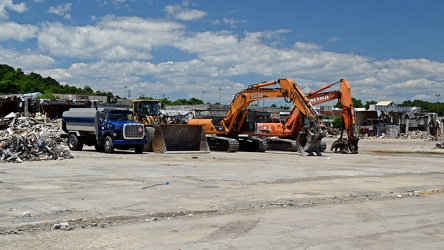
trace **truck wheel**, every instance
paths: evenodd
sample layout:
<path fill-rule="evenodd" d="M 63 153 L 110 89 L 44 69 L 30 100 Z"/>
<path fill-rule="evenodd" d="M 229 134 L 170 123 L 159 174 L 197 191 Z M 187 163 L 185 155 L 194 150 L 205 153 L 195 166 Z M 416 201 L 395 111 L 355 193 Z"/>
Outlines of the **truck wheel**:
<path fill-rule="evenodd" d="M 104 148 L 105 152 L 108 153 L 113 153 L 114 151 L 114 146 L 112 138 L 109 136 L 108 135 L 105 139 Z"/>
<path fill-rule="evenodd" d="M 99 152 L 103 152 L 104 150 L 104 146 L 102 145 L 95 144 L 94 146 L 95 150 Z"/>
<path fill-rule="evenodd" d="M 71 134 L 68 139 L 68 143 L 70 150 L 75 151 L 81 151 L 83 148 L 83 144 L 75 134 Z"/>
<path fill-rule="evenodd" d="M 152 142 L 154 137 L 155 129 L 152 127 L 146 127 L 145 143 L 144 150 L 146 152 L 153 152 Z"/>
<path fill-rule="evenodd" d="M 144 147 L 146 146 L 142 145 L 138 145 L 136 146 L 135 146 L 134 150 L 136 154 L 142 154 L 144 151 Z"/>

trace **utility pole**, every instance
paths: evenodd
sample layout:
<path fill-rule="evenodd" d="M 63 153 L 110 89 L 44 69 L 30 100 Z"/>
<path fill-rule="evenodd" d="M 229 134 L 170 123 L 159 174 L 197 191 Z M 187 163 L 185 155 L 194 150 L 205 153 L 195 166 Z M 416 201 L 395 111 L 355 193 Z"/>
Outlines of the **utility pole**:
<path fill-rule="evenodd" d="M 440 94 L 436 94 L 437 100 L 437 116 L 439 112 L 439 100 Z"/>
<path fill-rule="evenodd" d="M 202 91 L 203 97 L 203 103 L 205 103 L 205 91 Z"/>
<path fill-rule="evenodd" d="M 125 94 L 124 92 L 125 96 L 125 99 L 127 99 L 127 86 L 123 87 L 125 88 Z"/>
<path fill-rule="evenodd" d="M 217 89 L 219 90 L 219 104 L 221 104 L 221 88 Z"/>

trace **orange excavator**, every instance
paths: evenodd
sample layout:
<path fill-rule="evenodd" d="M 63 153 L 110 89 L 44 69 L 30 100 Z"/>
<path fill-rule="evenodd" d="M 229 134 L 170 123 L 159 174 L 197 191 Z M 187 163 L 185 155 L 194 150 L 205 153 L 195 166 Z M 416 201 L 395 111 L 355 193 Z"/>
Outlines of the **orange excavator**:
<path fill-rule="evenodd" d="M 354 154 L 358 153 L 358 144 L 359 138 L 356 132 L 355 125 L 354 109 L 352 101 L 351 90 L 349 84 L 344 78 L 339 81 L 325 86 L 315 91 L 308 93 L 307 97 L 312 105 L 315 105 L 337 99 L 341 105 L 343 122 L 340 138 L 331 145 L 331 150 L 340 153 L 350 153 Z M 298 148 L 293 145 L 297 144 L 294 140 L 298 141 L 297 137 L 304 128 L 304 116 L 297 106 L 294 106 L 289 115 L 283 123 L 256 123 L 257 131 L 256 136 L 262 136 L 268 138 L 267 142 L 270 150 L 275 150 L 293 151 Z M 325 90 L 339 83 L 340 83 L 339 91 L 332 91 L 322 92 Z M 347 138 L 343 137 L 344 128 L 347 134 Z M 325 147 L 322 142 L 320 147 Z M 303 144 L 303 138 L 301 138 L 302 142 Z"/>
<path fill-rule="evenodd" d="M 198 124 L 203 126 L 209 144 L 210 150 L 231 152 L 242 151 L 251 151 L 262 152 L 268 150 L 268 144 L 266 140 L 255 135 L 256 131 L 253 124 L 248 121 L 248 106 L 255 101 L 273 98 L 282 98 L 288 103 L 292 103 L 309 121 L 299 136 L 304 138 L 306 145 L 299 145 L 299 150 L 303 156 L 307 151 L 311 156 L 315 152 L 320 155 L 319 149 L 322 138 L 326 136 L 326 131 L 317 112 L 303 93 L 297 84 L 290 79 L 280 79 L 273 81 L 260 83 L 251 85 L 247 88 L 235 95 L 229 109 L 223 118 L 218 120 L 210 119 L 190 119 L 187 124 Z M 267 88 L 267 87 L 278 84 L 279 88 Z M 251 129 L 245 127 L 252 124 Z"/>

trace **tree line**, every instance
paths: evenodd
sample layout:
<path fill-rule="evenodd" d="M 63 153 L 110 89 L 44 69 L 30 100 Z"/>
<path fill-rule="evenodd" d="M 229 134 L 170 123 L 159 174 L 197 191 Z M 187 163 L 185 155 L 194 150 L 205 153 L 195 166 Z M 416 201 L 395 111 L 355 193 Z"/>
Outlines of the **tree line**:
<path fill-rule="evenodd" d="M 26 74 L 20 68 L 14 69 L 14 68 L 4 64 L 0 64 L 0 94 L 19 94 L 39 92 L 42 93 L 42 99 L 57 99 L 53 94 L 81 94 L 107 96 L 107 101 L 111 103 L 121 98 L 111 92 L 99 91 L 100 90 L 94 91 L 90 86 L 86 85 L 82 88 L 66 85 L 62 85 L 57 81 L 50 77 L 43 78 L 41 75 L 33 72 Z M 403 102 L 400 106 L 416 107 L 420 107 L 423 112 L 437 112 L 442 116 L 444 113 L 444 103 L 440 102 L 430 102 L 419 100 L 408 100 Z M 183 105 L 204 104 L 202 100 L 193 97 L 189 99 L 178 99 L 174 101 L 167 98 L 160 99 L 165 106 L 178 105 Z M 352 98 L 354 107 L 357 108 L 364 108 L 368 109 L 372 104 L 376 104 L 376 101 L 366 101 L 364 105 L 361 100 Z M 138 99 L 154 99 L 154 98 L 142 95 Z M 339 107 L 337 103 L 336 107 Z"/>

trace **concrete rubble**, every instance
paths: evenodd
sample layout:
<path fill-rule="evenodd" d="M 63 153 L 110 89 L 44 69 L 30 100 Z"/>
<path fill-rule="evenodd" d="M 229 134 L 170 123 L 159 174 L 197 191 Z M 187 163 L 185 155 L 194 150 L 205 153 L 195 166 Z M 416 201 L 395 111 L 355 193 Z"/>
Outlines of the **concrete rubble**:
<path fill-rule="evenodd" d="M 45 116 L 39 113 L 25 116 L 20 113 L 11 113 L 0 120 L 0 162 L 15 162 L 20 163 L 24 161 L 55 160 L 61 160 L 73 157 L 70 152 L 64 144 L 60 136 L 64 132 L 61 125 L 62 119 L 53 120 L 49 119 Z"/>
<path fill-rule="evenodd" d="M 443 140 L 444 138 L 442 135 L 434 136 L 432 135 L 426 131 L 415 130 L 413 131 L 409 131 L 405 133 L 401 133 L 400 136 L 401 139 L 423 139 L 427 141 L 432 141 Z"/>
<path fill-rule="evenodd" d="M 413 131 L 409 131 L 405 133 L 400 133 L 398 138 L 396 139 L 422 139 L 426 141 L 443 141 L 444 139 L 444 135 L 440 135 L 436 136 L 432 135 L 426 131 L 416 130 Z M 386 138 L 390 138 L 387 134 L 383 133 L 382 134 L 382 135 L 377 137 L 373 136 L 369 136 L 366 134 L 362 135 L 361 133 L 360 137 L 361 139 L 372 138 L 378 138 L 382 139 Z"/>
<path fill-rule="evenodd" d="M 439 149 L 444 149 L 444 142 L 439 142 L 441 143 L 436 143 L 436 148 Z"/>

